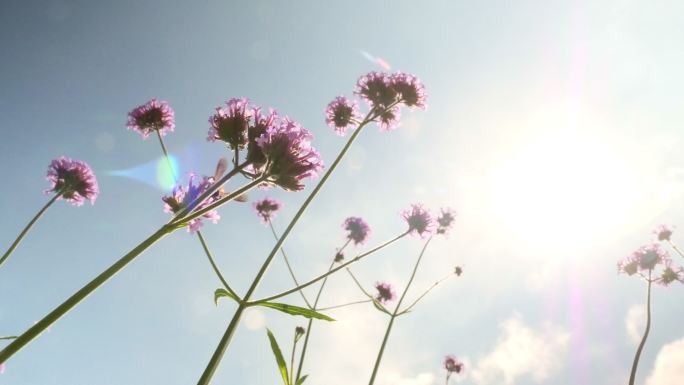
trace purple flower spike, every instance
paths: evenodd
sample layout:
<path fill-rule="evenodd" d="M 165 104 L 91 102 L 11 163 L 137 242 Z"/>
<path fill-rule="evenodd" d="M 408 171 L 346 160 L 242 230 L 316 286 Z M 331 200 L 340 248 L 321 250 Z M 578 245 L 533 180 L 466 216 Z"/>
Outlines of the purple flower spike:
<path fill-rule="evenodd" d="M 663 224 L 657 226 L 655 230 L 653 232 L 657 237 L 658 241 L 670 241 L 671 236 L 673 232 L 673 228 L 667 225 Z"/>
<path fill-rule="evenodd" d="M 416 234 L 422 238 L 434 232 L 435 224 L 429 212 L 420 204 L 414 204 L 408 209 L 403 211 L 401 214 L 406 221 L 409 227 L 408 231 L 409 233 Z"/>
<path fill-rule="evenodd" d="M 286 190 L 298 191 L 305 187 L 300 181 L 305 178 L 315 177 L 318 171 L 323 168 L 323 163 L 318 152 L 311 145 L 312 136 L 310 132 L 297 123 L 286 117 L 278 126 L 270 126 L 264 134 L 256 140 L 267 160 L 261 171 L 269 176 L 268 183 L 280 186 Z"/>
<path fill-rule="evenodd" d="M 162 137 L 168 132 L 172 132 L 175 127 L 175 122 L 174 111 L 166 101 L 159 101 L 155 98 L 146 103 L 137 107 L 129 112 L 127 127 L 140 133 L 145 140 L 153 131 L 158 131 Z"/>
<path fill-rule="evenodd" d="M 195 185 L 193 181 L 194 175 L 190 174 L 187 186 L 177 185 L 173 190 L 171 196 L 164 196 L 162 199 L 165 204 L 164 208 L 165 212 L 174 214 L 188 206 L 192 209 L 196 208 L 200 209 L 205 207 L 216 201 L 218 196 L 215 194 L 207 198 L 199 207 L 196 202 L 192 203 L 196 198 L 208 189 L 214 182 L 213 178 L 207 177 L 203 177 L 199 184 Z M 209 219 L 213 224 L 217 223 L 220 217 L 216 210 L 212 210 L 199 217 L 192 220 L 188 223 L 188 232 L 193 233 L 199 230 L 203 223 L 202 218 Z"/>
<path fill-rule="evenodd" d="M 390 79 L 391 86 L 398 95 L 403 104 L 410 108 L 413 107 L 424 109 L 426 108 L 426 95 L 424 86 L 416 76 L 409 74 L 399 72 L 392 75 Z"/>
<path fill-rule="evenodd" d="M 348 232 L 347 239 L 351 241 L 356 245 L 360 245 L 366 242 L 369 236 L 370 232 L 370 228 L 366 222 L 362 218 L 358 217 L 350 217 L 345 220 L 343 224 L 343 228 Z"/>
<path fill-rule="evenodd" d="M 396 294 L 391 284 L 382 282 L 376 282 L 375 287 L 378 292 L 377 296 L 375 298 L 377 301 L 383 304 L 393 301 L 396 297 Z"/>
<path fill-rule="evenodd" d="M 248 129 L 252 112 L 249 105 L 249 101 L 245 98 L 235 99 L 228 100 L 225 107 L 217 107 L 215 110 L 216 113 L 209 118 L 210 127 L 207 140 L 212 141 L 220 140 L 228 144 L 232 149 L 239 148 L 244 148 L 248 140 Z"/>
<path fill-rule="evenodd" d="M 270 220 L 274 217 L 277 211 L 279 211 L 282 206 L 282 203 L 274 199 L 266 197 L 261 200 L 254 202 L 253 206 L 257 214 L 262 220 L 264 224 L 268 224 Z"/>
<path fill-rule="evenodd" d="M 84 162 L 77 160 L 73 160 L 67 157 L 63 156 L 52 161 L 49 166 L 46 179 L 51 183 L 51 188 L 45 191 L 45 193 L 56 192 L 61 197 L 58 199 L 64 199 L 72 204 L 76 206 L 81 206 L 88 199 L 93 205 L 99 193 L 97 181 L 91 168 Z"/>
<path fill-rule="evenodd" d="M 329 127 L 334 128 L 338 135 L 343 136 L 346 134 L 347 129 L 353 129 L 355 126 L 355 121 L 361 120 L 361 118 L 358 108 L 358 103 L 355 101 L 351 101 L 343 96 L 338 96 L 330 103 L 328 105 L 326 109 L 326 123 Z"/>
<path fill-rule="evenodd" d="M 440 214 L 437 219 L 438 226 L 437 231 L 438 234 L 446 234 L 451 228 L 455 219 L 455 211 L 450 208 L 442 208 Z"/>
<path fill-rule="evenodd" d="M 457 359 L 454 355 L 447 355 L 444 360 L 443 364 L 448 373 L 453 373 L 460 374 L 464 369 L 464 364 Z"/>

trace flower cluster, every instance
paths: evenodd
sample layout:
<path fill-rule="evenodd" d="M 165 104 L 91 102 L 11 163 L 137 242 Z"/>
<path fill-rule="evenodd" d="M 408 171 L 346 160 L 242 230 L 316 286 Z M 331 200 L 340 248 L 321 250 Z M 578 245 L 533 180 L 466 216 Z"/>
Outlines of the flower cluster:
<path fill-rule="evenodd" d="M 651 279 L 655 282 L 664 286 L 669 286 L 672 282 L 677 281 L 684 283 L 684 269 L 672 267 L 672 261 L 667 252 L 658 244 L 654 243 L 640 247 L 618 263 L 618 271 L 630 276 L 638 274 L 647 279 Z M 659 272 L 655 271 L 657 267 L 661 268 Z"/>
<path fill-rule="evenodd" d="M 146 103 L 137 107 L 129 112 L 127 127 L 132 130 L 137 131 L 142 135 L 143 139 L 147 138 L 151 132 L 156 131 L 163 137 L 168 132 L 172 132 L 175 127 L 174 111 L 166 101 L 159 101 L 155 98 Z"/>
<path fill-rule="evenodd" d="M 46 190 L 46 193 L 53 192 L 57 193 L 60 199 L 64 199 L 76 206 L 80 206 L 88 199 L 93 205 L 99 193 L 98 183 L 92 170 L 84 161 L 75 160 L 62 156 L 52 161 L 49 166 L 46 179 L 51 183 L 50 189 Z"/>
<path fill-rule="evenodd" d="M 358 108 L 358 103 L 355 101 L 351 101 L 343 96 L 339 96 L 329 103 L 326 109 L 326 124 L 332 128 L 334 128 L 338 135 L 344 136 L 348 128 L 352 130 L 354 126 L 361 118 Z"/>
<path fill-rule="evenodd" d="M 437 230 L 437 234 L 446 234 L 451 228 L 455 219 L 455 213 L 453 209 L 449 208 L 442 208 L 440 214 L 437 218 L 437 222 L 438 226 Z"/>
<path fill-rule="evenodd" d="M 375 285 L 377 292 L 375 299 L 379 302 L 383 304 L 393 301 L 396 297 L 396 294 L 391 284 L 383 282 L 376 282 Z"/>
<path fill-rule="evenodd" d="M 235 98 L 227 101 L 225 107 L 216 107 L 215 112 L 209 119 L 210 127 L 207 140 L 212 141 L 220 140 L 228 144 L 233 149 L 237 148 L 242 149 L 247 143 L 247 134 L 253 112 L 249 105 L 249 101 L 244 98 Z"/>
<path fill-rule="evenodd" d="M 370 228 L 366 222 L 362 218 L 358 217 L 350 217 L 344 220 L 342 227 L 348 232 L 346 238 L 352 242 L 356 245 L 360 245 L 364 243 L 368 238 L 371 232 Z"/>
<path fill-rule="evenodd" d="M 424 208 L 422 204 L 412 204 L 409 209 L 402 211 L 401 215 L 407 223 L 409 227 L 407 231 L 412 234 L 417 235 L 422 238 L 433 233 L 435 228 L 435 222 L 429 212 Z"/>
<path fill-rule="evenodd" d="M 268 224 L 270 220 L 274 217 L 276 212 L 279 211 L 283 204 L 277 200 L 267 197 L 253 203 L 253 207 L 257 214 L 262 220 L 264 224 Z"/>
<path fill-rule="evenodd" d="M 173 190 L 171 195 L 162 198 L 165 204 L 164 209 L 167 213 L 176 213 L 187 207 L 192 210 L 204 208 L 217 200 L 218 196 L 217 194 L 212 195 L 199 204 L 194 200 L 214 184 L 214 179 L 210 177 L 203 177 L 196 185 L 194 182 L 194 175 L 190 174 L 187 185 L 177 185 Z M 199 217 L 188 222 L 188 231 L 191 233 L 198 231 L 202 225 L 202 218 L 208 219 L 213 223 L 217 223 L 220 217 L 216 210 L 211 210 Z"/>
<path fill-rule="evenodd" d="M 457 359 L 454 355 L 447 355 L 444 360 L 444 364 L 443 362 L 444 367 L 448 373 L 453 373 L 460 374 L 464 369 L 464 364 Z"/>
<path fill-rule="evenodd" d="M 661 224 L 655 228 L 653 232 L 656 236 L 658 241 L 670 241 L 671 236 L 673 232 L 673 228 L 667 225 L 663 224 Z"/>

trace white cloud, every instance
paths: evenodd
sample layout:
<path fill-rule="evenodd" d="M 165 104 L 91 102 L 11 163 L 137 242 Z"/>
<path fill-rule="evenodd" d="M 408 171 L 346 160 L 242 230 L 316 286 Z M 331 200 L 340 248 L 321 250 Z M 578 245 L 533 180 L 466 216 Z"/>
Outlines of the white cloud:
<path fill-rule="evenodd" d="M 501 325 L 502 333 L 496 346 L 492 351 L 477 361 L 471 376 L 474 382 L 481 385 L 496 384 L 512 385 L 518 377 L 530 375 L 538 382 L 543 381 L 560 368 L 569 340 L 569 334 L 561 329 L 547 325 L 540 331 L 536 331 L 525 325 L 519 316 L 513 316 Z"/>
<path fill-rule="evenodd" d="M 433 385 L 436 383 L 434 374 L 430 373 L 421 373 L 414 377 L 403 377 L 395 372 L 390 374 L 388 373 L 383 379 L 377 383 L 380 385 Z"/>
<path fill-rule="evenodd" d="M 646 320 L 645 306 L 641 305 L 634 305 L 629 308 L 627 315 L 625 319 L 625 326 L 627 334 L 630 340 L 634 344 L 638 344 L 640 341 L 644 332 Z"/>
<path fill-rule="evenodd" d="M 655 366 L 653 370 L 646 381 L 646 385 L 681 385 L 684 377 L 684 338 L 663 346 L 656 359 Z"/>

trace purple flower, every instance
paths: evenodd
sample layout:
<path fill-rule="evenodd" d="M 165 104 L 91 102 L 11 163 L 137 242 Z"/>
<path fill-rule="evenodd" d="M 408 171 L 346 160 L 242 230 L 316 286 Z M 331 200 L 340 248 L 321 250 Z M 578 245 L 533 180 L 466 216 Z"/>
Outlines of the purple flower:
<path fill-rule="evenodd" d="M 300 181 L 305 178 L 316 176 L 318 171 L 324 167 L 319 154 L 311 145 L 312 136 L 310 132 L 297 123 L 287 117 L 277 125 L 269 126 L 264 134 L 259 137 L 256 141 L 266 158 L 266 164 L 259 171 L 268 175 L 267 183 L 277 185 L 287 190 L 296 191 L 303 189 L 304 185 Z"/>
<path fill-rule="evenodd" d="M 365 99 L 372 108 L 384 109 L 397 101 L 397 92 L 392 86 L 391 78 L 388 74 L 374 71 L 373 71 L 359 78 L 359 79 L 354 93 Z"/>
<path fill-rule="evenodd" d="M 622 261 L 618 263 L 618 271 L 630 275 L 630 276 L 640 271 L 644 272 L 645 271 L 653 270 L 657 265 L 661 264 L 667 266 L 669 265 L 670 259 L 667 252 L 661 248 L 659 244 L 655 243 L 647 245 L 641 247 L 629 255 Z"/>
<path fill-rule="evenodd" d="M 390 78 L 390 87 L 398 94 L 400 101 L 408 107 L 417 107 L 422 109 L 426 109 L 426 95 L 424 86 L 416 76 L 409 74 L 398 72 L 399 73 L 392 74 Z"/>
<path fill-rule="evenodd" d="M 401 214 L 406 221 L 409 227 L 408 231 L 409 233 L 416 234 L 422 238 L 434 232 L 435 224 L 429 212 L 425 210 L 422 204 L 414 204 L 408 209 L 403 211 Z"/>
<path fill-rule="evenodd" d="M 279 211 L 282 206 L 282 203 L 274 199 L 266 197 L 261 200 L 254 202 L 253 206 L 256 212 L 262 219 L 263 223 L 268 224 L 270 220 L 274 217 L 276 212 Z"/>
<path fill-rule="evenodd" d="M 653 232 L 657 237 L 658 241 L 670 241 L 670 238 L 673 232 L 673 228 L 667 225 L 663 224 L 657 226 L 655 230 Z"/>
<path fill-rule="evenodd" d="M 446 355 L 443 364 L 448 373 L 454 373 L 459 374 L 463 371 L 464 367 L 464 364 L 457 359 L 454 355 Z"/>
<path fill-rule="evenodd" d="M 78 160 L 73 160 L 67 157 L 63 156 L 52 161 L 49 166 L 46 179 L 51 183 L 51 188 L 44 193 L 55 192 L 60 195 L 60 199 L 64 199 L 76 206 L 81 206 L 85 200 L 89 200 L 93 205 L 99 193 L 98 183 L 92 170 L 86 163 Z"/>
<path fill-rule="evenodd" d="M 382 282 L 376 282 L 375 287 L 378 293 L 375 299 L 379 302 L 383 304 L 391 301 L 395 299 L 396 294 L 391 284 Z"/>
<path fill-rule="evenodd" d="M 160 135 L 164 136 L 168 132 L 172 132 L 175 127 L 174 111 L 166 101 L 159 101 L 155 98 L 146 103 L 137 107 L 129 112 L 127 125 L 128 129 L 132 129 L 139 132 L 145 140 L 151 132 L 158 131 Z"/>
<path fill-rule="evenodd" d="M 680 268 L 676 270 L 672 268 L 670 262 L 668 261 L 660 276 L 656 280 L 657 283 L 663 286 L 668 287 L 672 282 L 677 281 L 684 283 L 684 269 Z"/>
<path fill-rule="evenodd" d="M 226 107 L 216 107 L 216 113 L 209 118 L 210 127 L 207 140 L 212 141 L 219 140 L 228 144 L 232 149 L 243 148 L 247 143 L 248 138 L 247 134 L 252 112 L 249 105 L 249 101 L 244 98 L 237 99 L 233 98 L 226 102 Z"/>
<path fill-rule="evenodd" d="M 385 132 L 394 130 L 398 128 L 400 123 L 400 119 L 401 115 L 399 106 L 395 106 L 391 108 L 384 111 L 380 114 L 378 118 L 380 125 L 380 129 Z"/>
<path fill-rule="evenodd" d="M 165 196 L 161 199 L 165 202 L 164 210 L 168 213 L 176 213 L 188 206 L 192 211 L 196 208 L 200 209 L 205 207 L 216 201 L 218 196 L 215 194 L 207 198 L 199 206 L 197 202 L 193 202 L 198 196 L 205 192 L 208 188 L 214 184 L 213 178 L 208 177 L 204 177 L 196 186 L 193 181 L 194 175 L 190 174 L 187 186 L 177 185 L 173 190 L 171 196 Z M 213 223 L 217 223 L 220 217 L 216 210 L 211 210 L 199 217 L 192 220 L 188 223 L 188 232 L 193 233 L 199 230 L 202 225 L 202 218 L 208 219 Z"/>
<path fill-rule="evenodd" d="M 350 217 L 344 220 L 343 227 L 348 232 L 347 237 L 348 240 L 353 241 L 355 245 L 359 245 L 365 243 L 370 233 L 370 228 L 366 222 L 362 218 L 358 217 Z"/>
<path fill-rule="evenodd" d="M 449 208 L 442 208 L 440 214 L 437 219 L 438 228 L 437 229 L 437 234 L 446 234 L 451 228 L 455 219 L 455 213 L 453 209 Z"/>
<path fill-rule="evenodd" d="M 266 163 L 266 157 L 261 148 L 257 143 L 256 140 L 270 130 L 275 130 L 279 120 L 278 114 L 274 109 L 270 109 L 268 115 L 262 115 L 260 107 L 254 107 L 253 112 L 253 123 L 248 129 L 247 161 L 255 166 L 252 166 L 258 168 Z"/>
<path fill-rule="evenodd" d="M 346 134 L 346 130 L 354 128 L 356 121 L 360 120 L 361 118 L 358 108 L 358 103 L 355 101 L 351 101 L 343 96 L 339 96 L 329 103 L 326 109 L 326 123 L 329 127 L 334 128 L 338 135 L 343 136 Z"/>

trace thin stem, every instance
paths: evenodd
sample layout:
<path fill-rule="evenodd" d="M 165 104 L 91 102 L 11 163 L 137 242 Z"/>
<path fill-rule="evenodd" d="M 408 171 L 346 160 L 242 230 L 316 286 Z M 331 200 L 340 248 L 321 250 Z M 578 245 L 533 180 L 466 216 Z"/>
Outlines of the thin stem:
<path fill-rule="evenodd" d="M 442 282 L 450 278 L 455 274 L 452 273 L 440 279 L 435 282 L 421 295 L 410 305 L 404 310 L 397 315 L 401 315 L 407 313 L 424 297 L 433 289 L 437 286 Z"/>
<path fill-rule="evenodd" d="M 332 269 L 327 272 L 296 287 L 274 295 L 261 299 L 249 302 L 249 306 L 257 305 L 260 303 L 271 301 L 275 299 L 289 295 L 311 285 L 325 278 L 350 265 L 359 261 L 367 256 L 384 248 L 395 242 L 408 234 L 408 232 L 405 232 L 391 239 L 369 251 L 361 254 L 335 268 Z"/>
<path fill-rule="evenodd" d="M 395 320 L 398 315 L 399 310 L 404 299 L 415 277 L 417 270 L 427 248 L 427 247 L 432 239 L 432 235 L 425 243 L 416 262 L 409 280 L 401 296 L 398 301 L 394 311 L 391 315 L 389 323 L 379 351 L 369 383 L 369 385 L 373 385 L 384 353 L 391 329 Z"/>
<path fill-rule="evenodd" d="M 684 257 L 684 253 L 677 247 L 675 243 L 668 239 L 668 242 L 671 246 L 680 256 Z"/>
<path fill-rule="evenodd" d="M 167 151 L 165 144 L 159 130 L 155 130 L 164 156 L 166 160 L 167 165 L 171 173 L 171 175 L 174 181 L 174 183 L 177 182 L 178 178 L 170 158 Z"/>
<path fill-rule="evenodd" d="M 15 339 L 18 337 L 16 336 L 2 336 L 1 338 L 0 336 L 0 340 L 10 340 Z"/>
<path fill-rule="evenodd" d="M 237 294 L 230 286 L 227 281 L 222 274 L 210 252 L 202 233 L 198 229 L 197 234 L 199 239 L 205 253 L 214 271 L 225 288 L 233 295 L 237 298 L 240 298 Z"/>
<path fill-rule="evenodd" d="M 638 363 L 640 358 L 641 353 L 646 341 L 650 331 L 651 321 L 651 289 L 652 283 L 651 276 L 652 270 L 649 270 L 649 277 L 647 291 L 647 322 L 645 331 L 641 341 L 636 352 L 633 362 L 630 375 L 629 385 L 634 385 Z"/>
<path fill-rule="evenodd" d="M 94 279 L 87 284 L 64 302 L 8 345 L 0 352 L 0 363 L 7 362 L 10 357 L 39 335 L 52 324 L 68 312 L 85 298 L 122 269 L 150 246 L 160 239 L 174 230 L 174 226 L 164 225 L 158 230 L 138 245 Z"/>
<path fill-rule="evenodd" d="M 298 341 L 296 331 L 294 337 L 293 342 L 293 346 L 291 354 L 291 359 L 289 375 L 290 376 L 289 381 L 291 385 L 293 384 L 294 363 L 297 341 Z"/>
<path fill-rule="evenodd" d="M 306 199 L 285 230 L 262 265 L 246 294 L 243 298 L 244 302 L 248 302 L 252 295 L 257 288 L 263 276 L 266 272 L 275 255 L 280 248 L 310 204 L 344 157 L 355 140 L 361 132 L 363 127 L 369 122 L 369 118 L 374 111 L 373 108 L 364 120 L 352 134 L 350 138 L 324 175 Z M 210 381 L 235 331 L 245 307 L 238 307 L 231 323 L 224 334 L 197 385 L 207 385 Z"/>
<path fill-rule="evenodd" d="M 280 250 L 286 264 L 288 270 L 293 281 L 296 286 L 300 286 L 297 279 L 292 268 L 288 258 L 284 249 L 284 247 L 281 247 Z M 269 226 L 276 241 L 278 241 L 279 238 L 275 230 L 272 222 L 269 217 L 268 222 Z M 313 309 L 307 298 L 302 290 L 298 291 L 306 304 L 308 308 Z"/>
<path fill-rule="evenodd" d="M 370 299 L 370 302 L 373 302 L 377 309 L 386 314 L 391 316 L 392 315 L 379 300 L 366 291 L 359 281 L 351 271 L 348 267 L 347 271 L 357 286 L 363 293 L 365 295 Z"/>
<path fill-rule="evenodd" d="M 365 299 L 367 300 L 361 300 L 333 306 L 325 307 L 317 309 L 315 310 L 322 311 L 336 309 L 354 305 L 359 304 L 368 303 L 373 301 L 369 299 Z"/>
<path fill-rule="evenodd" d="M 61 192 L 57 192 L 38 212 L 24 228 L 9 248 L 3 255 L 0 259 L 0 267 L 1 267 L 20 243 L 24 237 L 28 232 L 34 224 L 51 205 L 61 196 Z"/>

